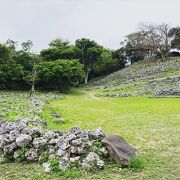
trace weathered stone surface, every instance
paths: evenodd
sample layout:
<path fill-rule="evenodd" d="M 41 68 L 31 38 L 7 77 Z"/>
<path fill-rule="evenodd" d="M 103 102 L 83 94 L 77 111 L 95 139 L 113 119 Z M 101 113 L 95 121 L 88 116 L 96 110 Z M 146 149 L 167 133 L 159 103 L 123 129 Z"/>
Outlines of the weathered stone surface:
<path fill-rule="evenodd" d="M 17 144 L 14 142 L 8 145 L 4 146 L 3 151 L 6 153 L 13 153 L 17 148 Z"/>
<path fill-rule="evenodd" d="M 8 133 L 10 131 L 16 129 L 16 124 L 13 122 L 9 122 L 5 121 L 7 122 L 2 123 L 0 127 L 0 134 Z"/>
<path fill-rule="evenodd" d="M 16 142 L 19 147 L 27 147 L 32 140 L 32 137 L 29 135 L 25 134 L 21 134 L 17 137 Z"/>
<path fill-rule="evenodd" d="M 5 145 L 7 145 L 10 141 L 7 134 L 4 134 L 0 135 L 0 148 L 3 149 Z"/>
<path fill-rule="evenodd" d="M 42 165 L 44 169 L 44 170 L 46 173 L 50 173 L 51 171 L 51 167 L 50 163 L 46 162 L 47 163 L 43 163 Z"/>
<path fill-rule="evenodd" d="M 42 148 L 46 145 L 47 145 L 48 140 L 46 138 L 42 137 L 38 138 L 36 138 L 33 140 L 33 144 L 36 149 Z"/>
<path fill-rule="evenodd" d="M 46 132 L 44 136 L 48 139 L 50 139 L 54 138 L 55 134 L 54 132 L 49 130 L 49 131 Z"/>
<path fill-rule="evenodd" d="M 57 143 L 57 147 L 63 149 L 61 150 L 65 150 L 69 147 L 70 147 L 69 141 L 63 138 L 62 138 L 60 139 L 59 139 Z"/>
<path fill-rule="evenodd" d="M 93 152 L 90 152 L 87 156 L 83 161 L 82 166 L 82 168 L 87 169 L 91 168 L 95 166 L 99 167 L 101 170 L 104 166 L 104 162 L 100 159 L 99 155 Z"/>
<path fill-rule="evenodd" d="M 95 129 L 95 130 L 90 133 L 92 134 L 90 134 L 93 139 L 101 139 L 106 136 L 104 135 L 103 131 L 99 128 L 97 129 Z"/>
<path fill-rule="evenodd" d="M 138 150 L 133 147 L 126 142 L 122 137 L 113 135 L 115 136 L 108 136 L 104 138 L 103 137 L 102 143 L 106 148 L 111 159 L 115 160 L 119 165 L 124 166 L 128 166 L 130 161 L 131 157 L 138 153 Z"/>
<path fill-rule="evenodd" d="M 25 154 L 26 159 L 29 161 L 34 161 L 38 160 L 38 154 L 37 150 L 33 149 L 29 149 Z"/>
<path fill-rule="evenodd" d="M 10 131 L 9 134 L 9 139 L 11 142 L 16 140 L 16 139 L 19 135 L 20 134 L 18 130 L 15 129 L 15 130 Z"/>

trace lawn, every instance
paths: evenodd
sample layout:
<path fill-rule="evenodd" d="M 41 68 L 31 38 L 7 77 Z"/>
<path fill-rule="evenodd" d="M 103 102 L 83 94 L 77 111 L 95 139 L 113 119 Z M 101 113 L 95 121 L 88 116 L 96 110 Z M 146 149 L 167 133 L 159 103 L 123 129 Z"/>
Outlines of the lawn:
<path fill-rule="evenodd" d="M 175 179 L 180 177 L 178 166 L 180 161 L 178 154 L 180 151 L 179 147 L 180 141 L 179 142 L 180 124 L 180 98 L 154 98 L 142 97 L 114 98 L 103 98 L 94 96 L 94 91 L 83 92 L 85 91 L 75 91 L 68 95 L 65 95 L 63 100 L 59 101 L 53 101 L 47 105 L 43 114 L 43 117 L 50 120 L 48 127 L 50 129 L 58 128 L 67 129 L 73 126 L 78 126 L 84 129 L 93 129 L 98 127 L 102 128 L 107 135 L 112 134 L 116 134 L 123 137 L 131 144 L 140 150 L 142 154 L 148 161 L 145 169 L 139 172 L 133 172 L 126 170 L 123 177 L 130 179 L 136 178 L 141 179 Z M 54 111 L 60 113 L 65 120 L 65 124 L 57 124 L 53 119 L 51 115 Z M 116 177 L 122 177 L 121 173 L 116 172 Z"/>
<path fill-rule="evenodd" d="M 84 129 L 94 129 L 100 127 L 107 135 L 112 134 L 120 135 L 124 138 L 131 144 L 140 150 L 142 157 L 147 161 L 143 170 L 123 169 L 111 163 L 105 167 L 105 170 L 94 173 L 84 173 L 76 179 L 176 179 L 180 178 L 180 173 L 179 164 L 180 160 L 179 155 L 180 151 L 179 147 L 180 141 L 179 142 L 180 126 L 180 98 L 159 98 L 137 97 L 115 98 L 95 97 L 95 91 L 75 90 L 70 93 L 63 95 L 63 99 L 54 100 L 45 105 L 45 109 L 42 114 L 42 117 L 49 121 L 47 129 L 68 129 L 73 126 L 78 126 Z M 2 164 L 0 167 L 0 179 L 65 179 L 54 175 L 46 175 L 42 170 L 41 166 L 34 164 Z M 52 115 L 54 112 L 59 113 L 64 119 L 65 123 L 58 122 Z M 70 174 L 65 176 L 68 177 L 77 177 Z"/>

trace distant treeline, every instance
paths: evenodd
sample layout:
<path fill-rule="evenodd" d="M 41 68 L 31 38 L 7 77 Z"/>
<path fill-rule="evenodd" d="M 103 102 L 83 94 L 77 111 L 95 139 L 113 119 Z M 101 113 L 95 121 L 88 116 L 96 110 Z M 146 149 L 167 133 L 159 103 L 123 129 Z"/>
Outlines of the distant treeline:
<path fill-rule="evenodd" d="M 131 34 L 127 35 L 124 41 L 120 43 L 120 48 L 116 50 L 112 50 L 105 48 L 94 41 L 86 38 L 79 39 L 75 41 L 75 44 L 71 44 L 67 41 L 58 38 L 50 42 L 48 48 L 43 50 L 38 54 L 32 53 L 31 50 L 33 43 L 29 40 L 21 43 L 21 49 L 17 51 L 18 42 L 8 39 L 5 44 L 0 44 L 0 89 L 13 89 L 15 90 L 30 89 L 34 92 L 34 89 L 64 91 L 75 85 L 82 83 L 86 83 L 91 79 L 95 77 L 106 75 L 120 69 L 124 68 L 128 61 L 132 63 L 150 57 L 157 57 L 163 60 L 168 57 L 171 48 L 180 48 L 180 27 L 171 27 L 167 24 L 156 25 L 148 24 L 140 25 L 139 31 Z"/>

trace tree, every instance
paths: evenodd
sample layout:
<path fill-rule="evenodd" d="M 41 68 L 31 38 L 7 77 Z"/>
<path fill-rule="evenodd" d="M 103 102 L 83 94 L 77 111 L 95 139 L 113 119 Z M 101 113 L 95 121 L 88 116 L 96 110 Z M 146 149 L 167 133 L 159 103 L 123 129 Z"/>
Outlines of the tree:
<path fill-rule="evenodd" d="M 22 49 L 24 52 L 30 52 L 31 48 L 32 48 L 33 44 L 31 40 L 27 40 L 27 41 L 21 43 Z"/>
<path fill-rule="evenodd" d="M 144 47 L 150 50 L 155 54 L 159 55 L 163 60 L 167 57 L 171 46 L 171 39 L 169 36 L 170 26 L 167 24 L 154 25 L 150 24 L 142 24 L 140 28 L 142 33 L 144 37 Z"/>
<path fill-rule="evenodd" d="M 25 80 L 27 84 L 29 84 L 31 87 L 31 91 L 32 93 L 35 92 L 35 85 L 38 81 L 38 79 L 36 69 L 36 64 L 40 62 L 41 60 L 39 56 L 40 55 L 32 54 L 30 55 L 31 61 L 30 65 L 29 63 L 30 68 L 29 70 L 25 70 L 25 74 L 24 75 L 23 80 Z"/>
<path fill-rule="evenodd" d="M 97 74 L 99 75 L 103 75 L 108 74 L 114 71 L 115 67 L 116 69 L 118 65 L 118 60 L 117 58 L 113 58 L 113 52 L 111 50 L 107 49 L 103 49 L 103 51 L 101 55 L 100 59 L 96 64 L 94 69 Z"/>
<path fill-rule="evenodd" d="M 1 44 L 0 45 L 0 64 L 4 64 L 8 62 L 8 60 L 12 59 L 12 54 L 11 50 L 7 47 Z"/>
<path fill-rule="evenodd" d="M 49 43 L 49 45 L 52 49 L 53 48 L 63 49 L 69 47 L 69 41 L 58 38 L 57 38 L 53 40 Z"/>
<path fill-rule="evenodd" d="M 79 47 L 79 58 L 80 62 L 84 65 L 85 71 L 85 83 L 86 85 L 89 77 L 89 73 L 93 70 L 95 64 L 100 60 L 100 56 L 101 56 L 103 50 L 102 46 L 100 46 L 94 41 L 84 38 L 76 40 L 75 45 L 78 49 Z"/>
<path fill-rule="evenodd" d="M 61 91 L 63 91 L 76 84 L 84 77 L 83 65 L 78 62 L 80 61 L 76 60 L 70 60 L 72 61 L 64 60 L 55 60 L 57 61 L 41 62 L 36 65 L 36 68 L 37 76 L 39 80 L 38 84 L 45 89 L 53 89 Z"/>
<path fill-rule="evenodd" d="M 17 82 L 15 81 L 22 79 L 23 74 L 24 76 L 23 66 L 20 66 L 22 65 L 16 63 L 12 58 L 12 54 L 11 49 L 5 46 L 0 44 L 0 88 L 12 88 L 13 84 L 13 82 Z"/>
<path fill-rule="evenodd" d="M 40 53 L 40 54 L 43 59 L 43 60 L 48 61 L 53 61 L 59 59 L 66 59 L 70 60 L 79 58 L 77 56 L 79 49 L 72 45 L 70 45 L 68 41 L 65 41 L 61 39 L 54 39 L 56 40 L 52 40 L 49 44 L 49 48 L 45 49 L 43 49 Z"/>
<path fill-rule="evenodd" d="M 171 45 L 173 48 L 177 48 L 180 49 L 180 27 L 174 27 L 170 29 L 169 33 L 169 37 L 172 38 Z"/>
<path fill-rule="evenodd" d="M 9 39 L 6 41 L 6 46 L 12 50 L 15 51 L 17 47 L 18 43 L 16 41 Z"/>

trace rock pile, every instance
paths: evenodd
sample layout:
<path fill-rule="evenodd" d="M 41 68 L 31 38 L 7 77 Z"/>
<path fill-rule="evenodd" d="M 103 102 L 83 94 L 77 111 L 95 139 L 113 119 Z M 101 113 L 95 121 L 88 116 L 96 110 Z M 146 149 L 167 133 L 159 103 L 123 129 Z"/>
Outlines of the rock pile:
<path fill-rule="evenodd" d="M 102 169 L 104 166 L 104 162 L 100 159 L 104 156 L 107 156 L 107 150 L 102 146 L 101 141 L 104 136 L 104 134 L 101 129 L 97 129 L 93 131 L 86 130 L 82 130 L 78 127 L 74 127 L 67 131 L 63 130 L 46 130 L 42 128 L 42 122 L 33 121 L 31 118 L 19 118 L 14 122 L 10 122 L 0 119 L 0 163 L 9 161 L 9 160 L 17 162 L 22 160 L 31 161 L 38 161 L 43 164 L 44 169 L 47 173 L 51 171 L 51 161 L 58 160 L 58 165 L 60 170 L 65 170 L 75 164 L 85 169 L 93 168 L 94 167 Z"/>
<path fill-rule="evenodd" d="M 180 90 L 175 89 L 171 88 L 163 88 L 159 89 L 156 89 L 154 92 L 155 95 L 180 95 Z"/>

